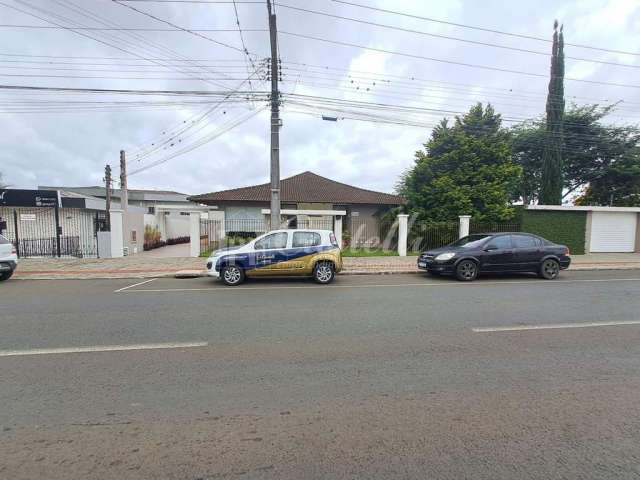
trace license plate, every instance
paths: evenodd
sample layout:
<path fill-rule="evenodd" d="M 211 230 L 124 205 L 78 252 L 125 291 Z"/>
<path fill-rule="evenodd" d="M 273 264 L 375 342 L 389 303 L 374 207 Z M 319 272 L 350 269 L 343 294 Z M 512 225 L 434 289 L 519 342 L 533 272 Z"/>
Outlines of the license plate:
<path fill-rule="evenodd" d="M 421 267 L 426 268 L 426 266 L 427 266 L 425 262 L 418 262 L 418 266 Z"/>

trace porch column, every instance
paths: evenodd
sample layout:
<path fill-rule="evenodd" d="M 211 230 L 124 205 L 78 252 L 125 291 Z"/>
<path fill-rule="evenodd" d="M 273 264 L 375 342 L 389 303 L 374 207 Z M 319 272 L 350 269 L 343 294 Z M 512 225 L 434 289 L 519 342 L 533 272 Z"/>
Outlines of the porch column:
<path fill-rule="evenodd" d="M 460 215 L 459 218 L 459 238 L 461 238 L 465 237 L 469 235 L 470 222 L 471 216 L 469 215 Z"/>
<path fill-rule="evenodd" d="M 334 218 L 334 234 L 336 238 L 339 247 L 342 248 L 342 216 L 337 214 Z"/>
<path fill-rule="evenodd" d="M 408 226 L 408 214 L 400 214 L 397 216 L 398 220 L 398 229 L 399 227 L 398 236 L 398 255 L 403 257 L 407 256 L 407 248 Z"/>
<path fill-rule="evenodd" d="M 123 215 L 123 211 L 119 209 L 110 209 L 110 242 L 111 246 L 110 250 L 111 254 L 111 258 L 123 257 L 124 253 L 123 249 L 124 245 L 123 232 L 124 234 Z"/>
<path fill-rule="evenodd" d="M 190 212 L 190 257 L 199 257 L 200 253 L 200 212 Z"/>

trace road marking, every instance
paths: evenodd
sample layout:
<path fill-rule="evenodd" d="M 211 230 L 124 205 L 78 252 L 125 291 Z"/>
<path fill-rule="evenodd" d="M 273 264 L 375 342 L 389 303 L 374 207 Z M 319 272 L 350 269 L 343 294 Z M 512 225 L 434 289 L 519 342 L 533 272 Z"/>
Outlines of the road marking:
<path fill-rule="evenodd" d="M 156 278 L 152 278 L 152 279 L 147 280 L 137 283 L 118 289 L 114 291 L 114 293 L 118 293 L 134 287 L 146 284 L 156 280 Z"/>
<path fill-rule="evenodd" d="M 14 350 L 0 350 L 0 357 L 40 355 L 56 354 L 75 353 L 109 352 L 118 351 L 144 350 L 163 349 L 190 348 L 207 346 L 208 342 L 187 342 L 181 343 L 164 343 L 148 344 L 126 345 L 116 345 L 94 346 L 72 347 L 36 349 Z"/>
<path fill-rule="evenodd" d="M 634 320 L 632 321 L 620 321 L 598 322 L 570 323 L 547 324 L 537 325 L 522 325 L 498 327 L 482 327 L 472 328 L 472 331 L 478 333 L 496 332 L 519 331 L 554 329 L 583 328 L 632 325 L 640 325 L 640 320 Z"/>
<path fill-rule="evenodd" d="M 411 283 L 393 284 L 368 284 L 346 285 L 301 286 L 297 285 L 291 286 L 284 286 L 230 287 L 222 287 L 178 288 L 118 290 L 117 293 L 151 293 L 213 291 L 218 291 L 231 293 L 249 290 L 277 290 L 300 289 L 329 289 L 352 288 L 390 288 L 446 286 L 451 287 L 470 287 L 475 286 L 479 287 L 487 285 L 522 284 L 530 284 L 552 286 L 559 283 L 583 283 L 587 282 L 591 283 L 608 282 L 624 282 L 628 281 L 639 282 L 640 278 L 613 278 L 611 279 L 587 279 L 565 280 L 555 280 L 547 281 L 538 279 L 532 280 L 494 281 L 458 282 L 452 281 Z"/>

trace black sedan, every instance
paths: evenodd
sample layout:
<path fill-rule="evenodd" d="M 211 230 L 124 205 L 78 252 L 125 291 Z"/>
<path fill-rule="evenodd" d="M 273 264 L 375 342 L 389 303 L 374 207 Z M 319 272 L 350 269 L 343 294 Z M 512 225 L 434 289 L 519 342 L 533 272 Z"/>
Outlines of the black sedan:
<path fill-rule="evenodd" d="M 556 279 L 560 270 L 568 268 L 571 262 L 569 248 L 563 245 L 559 245 L 535 235 L 524 233 L 489 233 L 487 234 L 475 234 L 464 237 L 444 247 L 423 252 L 418 259 L 418 267 L 432 274 L 450 274 L 463 281 L 472 281 L 481 273 L 533 272 L 546 279 Z"/>

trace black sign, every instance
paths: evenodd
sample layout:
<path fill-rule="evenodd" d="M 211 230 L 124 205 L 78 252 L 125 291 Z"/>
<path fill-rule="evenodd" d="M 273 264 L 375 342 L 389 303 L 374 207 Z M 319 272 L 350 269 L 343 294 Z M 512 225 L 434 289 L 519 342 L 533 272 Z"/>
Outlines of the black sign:
<path fill-rule="evenodd" d="M 54 190 L 31 190 L 9 189 L 0 189 L 0 206 L 15 207 L 52 207 L 59 206 L 58 196 L 58 192 Z"/>

